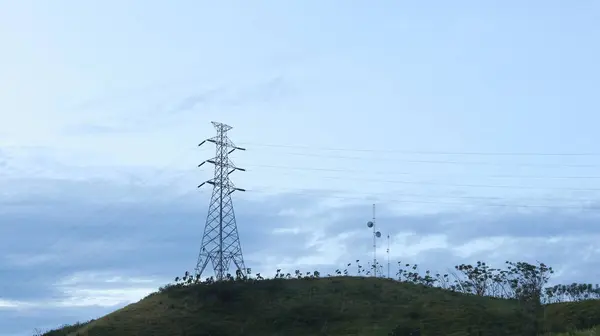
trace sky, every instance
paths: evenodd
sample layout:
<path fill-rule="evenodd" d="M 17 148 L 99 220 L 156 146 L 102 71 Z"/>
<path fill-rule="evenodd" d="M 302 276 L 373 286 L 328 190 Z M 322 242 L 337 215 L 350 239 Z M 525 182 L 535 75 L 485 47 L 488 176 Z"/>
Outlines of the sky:
<path fill-rule="evenodd" d="M 506 260 L 544 262 L 555 268 L 554 283 L 595 282 L 600 276 L 600 166 L 598 101 L 600 5 L 597 1 L 342 1 L 14 1 L 0 0 L 0 336 L 19 336 L 101 316 L 140 299 L 196 265 L 211 189 L 197 186 L 213 176 L 209 166 L 196 167 L 214 154 L 214 146 L 197 144 L 216 133 L 210 121 L 229 123 L 231 140 L 248 151 L 232 153 L 233 162 L 248 171 L 231 174 L 235 185 L 248 191 L 232 194 L 246 266 L 268 277 L 277 269 L 331 272 L 359 258 L 365 265 L 372 257 L 372 236 L 366 224 L 376 203 L 379 259 L 385 264 L 389 234 L 391 272 L 399 261 L 441 272 L 458 264 L 480 260 L 499 266 Z"/>

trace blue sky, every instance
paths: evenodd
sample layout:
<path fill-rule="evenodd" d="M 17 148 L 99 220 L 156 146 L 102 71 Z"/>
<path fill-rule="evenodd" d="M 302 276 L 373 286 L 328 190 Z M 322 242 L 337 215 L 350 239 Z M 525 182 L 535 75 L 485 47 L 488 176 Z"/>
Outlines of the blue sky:
<path fill-rule="evenodd" d="M 428 2 L 290 1 L 85 1 L 0 1 L 0 294 L 0 335 L 29 335 L 34 328 L 44 329 L 97 317 L 140 298 L 195 265 L 209 198 L 208 190 L 196 190 L 197 185 L 210 177 L 212 171 L 194 168 L 213 153 L 211 147 L 197 148 L 199 142 L 214 135 L 211 120 L 232 124 L 231 139 L 249 150 L 235 154 L 234 161 L 249 171 L 234 175 L 234 182 L 249 191 L 234 198 L 246 265 L 269 275 L 277 268 L 331 271 L 349 261 L 371 258 L 370 237 L 364 223 L 371 217 L 371 203 L 377 203 L 379 230 L 391 236 L 391 260 L 413 262 L 437 270 L 480 259 L 499 264 L 505 260 L 542 260 L 558 269 L 555 282 L 592 281 L 600 276 L 600 233 L 598 205 L 600 185 L 600 155 L 530 155 L 541 154 L 598 153 L 598 102 L 600 6 L 596 1 L 432 1 Z M 384 258 L 385 240 L 381 241 L 379 255 Z M 518 152 L 529 155 L 499 155 Z"/>

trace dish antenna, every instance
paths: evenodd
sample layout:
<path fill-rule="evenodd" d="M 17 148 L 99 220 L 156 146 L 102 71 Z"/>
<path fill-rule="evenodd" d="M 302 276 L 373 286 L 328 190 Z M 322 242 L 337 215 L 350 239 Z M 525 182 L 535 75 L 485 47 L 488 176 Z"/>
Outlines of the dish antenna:
<path fill-rule="evenodd" d="M 373 276 L 376 277 L 377 275 L 377 265 L 376 246 L 376 240 L 381 237 L 381 232 L 377 231 L 376 230 L 376 223 L 375 208 L 375 204 L 373 204 L 373 216 L 372 220 L 367 222 L 367 227 L 373 229 Z"/>

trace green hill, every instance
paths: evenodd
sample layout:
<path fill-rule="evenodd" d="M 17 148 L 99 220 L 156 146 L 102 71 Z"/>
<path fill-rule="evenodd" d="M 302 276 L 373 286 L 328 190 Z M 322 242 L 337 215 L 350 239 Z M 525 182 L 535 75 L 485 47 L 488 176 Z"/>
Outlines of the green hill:
<path fill-rule="evenodd" d="M 546 305 L 542 315 L 532 318 L 518 301 L 459 293 L 438 288 L 378 278 L 338 276 L 334 277 L 298 279 L 278 279 L 171 286 L 97 320 L 68 329 L 57 330 L 46 334 L 50 336 L 67 335 L 117 336 L 124 335 L 214 336 L 245 335 L 394 335 L 408 335 L 409 331 L 419 328 L 422 335 L 526 335 L 532 324 L 537 323 L 546 331 L 563 332 L 590 328 L 600 324 L 600 300 Z"/>

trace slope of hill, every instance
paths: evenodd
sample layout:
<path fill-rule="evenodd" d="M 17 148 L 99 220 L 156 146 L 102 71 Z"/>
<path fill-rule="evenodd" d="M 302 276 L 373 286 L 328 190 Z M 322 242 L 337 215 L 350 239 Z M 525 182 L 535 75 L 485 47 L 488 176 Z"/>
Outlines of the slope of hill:
<path fill-rule="evenodd" d="M 75 331 L 63 329 L 46 335 L 91 335 L 95 336 L 146 335 L 183 335 L 202 336 L 255 335 L 390 335 L 395 331 L 397 335 L 407 335 L 408 331 L 420 328 L 423 335 L 524 335 L 523 331 L 531 322 L 516 301 L 462 294 L 440 289 L 376 278 L 350 277 L 333 277 L 317 279 L 277 279 L 252 282 L 231 282 L 171 287 L 153 294 L 138 302 L 82 326 Z M 600 301 L 581 302 L 551 305 L 547 307 L 541 321 L 550 331 L 557 332 L 588 328 L 600 324 Z"/>

